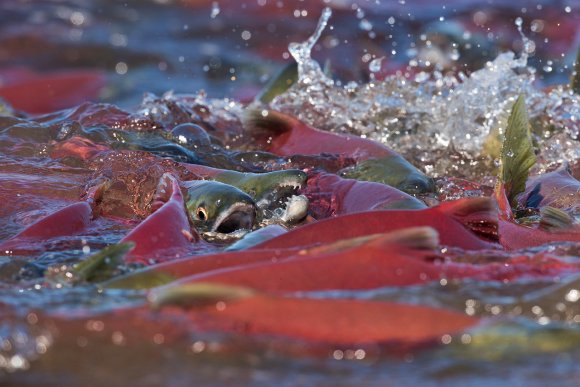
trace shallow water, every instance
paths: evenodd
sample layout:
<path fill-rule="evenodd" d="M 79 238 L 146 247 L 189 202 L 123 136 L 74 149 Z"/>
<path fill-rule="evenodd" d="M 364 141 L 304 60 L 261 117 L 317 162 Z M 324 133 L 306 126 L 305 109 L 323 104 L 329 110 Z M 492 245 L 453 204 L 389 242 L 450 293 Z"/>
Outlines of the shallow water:
<path fill-rule="evenodd" d="M 580 358 L 580 279 L 577 271 L 554 277 L 517 279 L 510 281 L 442 280 L 425 285 L 371 290 L 300 293 L 299 297 L 379 300 L 440 307 L 483 318 L 480 324 L 455 336 L 444 335 L 436 343 L 419 348 L 402 348 L 384 343 L 351 348 L 318 346 L 277 337 L 244 338 L 234 334 L 203 333 L 194 326 L 181 331 L 175 316 L 160 314 L 154 326 L 120 325 L 103 313 L 146 304 L 143 291 L 103 290 L 84 284 L 74 286 L 45 280 L 45 269 L 78 261 L 109 244 L 118 242 L 140 220 L 100 217 L 84 233 L 51 239 L 40 253 L 0 256 L 0 381 L 4 385 L 153 385 L 312 385 L 441 385 L 575 385 L 580 378 L 577 365 Z M 319 40 L 313 40 L 313 56 L 320 63 L 329 58 L 334 78 L 327 78 L 305 50 L 294 52 L 303 62 L 301 81 L 270 106 L 294 114 L 318 128 L 361 134 L 390 145 L 437 180 L 445 195 L 449 176 L 468 178 L 483 184 L 478 196 L 494 183 L 496 155 L 480 154 L 490 131 L 501 130 L 510 102 L 523 91 L 538 133 L 539 163 L 534 173 L 555 168 L 562 160 L 577 161 L 580 156 L 578 137 L 580 110 L 579 96 L 558 88 L 544 94 L 542 86 L 567 82 L 579 38 L 580 12 L 575 2 L 520 2 L 501 9 L 483 2 L 454 1 L 444 6 L 421 2 L 367 2 L 358 9 L 352 2 L 334 2 L 334 14 Z M 190 107 L 203 105 L 206 121 L 232 135 L 231 148 L 245 141 L 239 130 L 243 107 L 282 64 L 289 42 L 303 42 L 314 30 L 323 7 L 317 3 L 285 2 L 283 7 L 227 2 L 148 2 L 76 1 L 2 3 L 0 7 L 4 45 L 1 67 L 29 66 L 39 70 L 96 67 L 106 71 L 108 83 L 100 98 L 129 110 L 133 128 L 143 129 L 138 141 L 154 137 L 148 119 L 170 128 Z M 0 241 L 11 237 L 27 225 L 81 198 L 96 171 L 75 164 L 73 159 L 48 160 L 52 142 L 85 131 L 86 137 L 115 139 L 115 131 L 85 122 L 80 130 L 62 124 L 81 118 L 66 110 L 54 116 L 22 119 L 16 126 L 12 118 L 0 118 L 1 196 L 9 205 L 0 206 Z M 476 54 L 462 46 L 458 58 L 452 46 L 434 51 L 423 47 L 430 27 L 456 27 L 455 22 L 466 23 L 484 47 Z M 547 252 L 564 262 L 579 264 L 578 243 L 557 243 L 516 253 L 526 256 Z M 511 255 L 492 252 L 471 253 L 447 250 L 450 259 L 474 262 L 504 262 Z M 524 17 L 524 34 L 534 42 L 535 50 L 522 55 L 523 41 L 513 20 Z M 546 13 L 572 29 L 572 34 L 549 29 Z M 144 92 L 160 95 L 171 89 L 176 92 L 159 99 Z M 445 157 L 452 142 L 457 158 Z M 426 65 L 427 58 L 441 58 L 435 65 Z M 454 67 L 466 75 L 445 73 Z M 34 44 L 49 45 L 41 54 Z M 106 107 L 105 118 L 118 113 Z M 241 166 L 230 160 L 223 160 L 231 168 Z M 372 60 L 385 56 L 380 68 Z M 507 47 L 515 52 L 496 55 Z M 179 108 L 171 110 L 167 102 L 174 102 Z"/>

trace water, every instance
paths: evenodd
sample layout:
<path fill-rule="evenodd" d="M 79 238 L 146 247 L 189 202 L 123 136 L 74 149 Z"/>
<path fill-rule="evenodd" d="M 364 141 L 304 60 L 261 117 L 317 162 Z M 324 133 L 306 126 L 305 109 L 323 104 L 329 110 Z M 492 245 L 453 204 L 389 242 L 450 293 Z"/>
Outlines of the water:
<path fill-rule="evenodd" d="M 505 130 L 510 109 L 518 95 L 523 94 L 529 107 L 531 120 L 536 120 L 534 128 L 541 153 L 537 171 L 541 172 L 578 158 L 580 154 L 579 131 L 580 97 L 569 91 L 558 88 L 546 94 L 534 87 L 535 69 L 527 67 L 530 42 L 522 33 L 524 49 L 517 58 L 513 52 L 500 53 L 494 60 L 486 63 L 485 67 L 470 74 L 445 75 L 437 71 L 431 75 L 424 72 L 419 73 L 413 78 L 394 75 L 383 80 L 360 84 L 336 85 L 322 73 L 319 66 L 308 59 L 313 42 L 309 40 L 302 45 L 291 45 L 290 52 L 299 64 L 300 79 L 295 86 L 272 102 L 274 108 L 297 116 L 314 127 L 334 131 L 358 134 L 381 142 L 408 156 L 415 156 L 415 160 L 436 177 L 450 174 L 449 164 L 439 161 L 442 152 L 450 149 L 461 152 L 465 161 L 477 167 L 478 157 L 497 158 L 499 149 L 486 149 L 486 145 Z M 313 38 L 318 38 L 326 23 L 321 22 Z M 481 172 L 467 177 L 474 179 L 485 177 Z M 521 18 L 517 24 L 521 34 Z M 494 174 L 488 168 L 487 175 Z"/>
<path fill-rule="evenodd" d="M 444 335 L 435 347 L 400 352 L 379 346 L 322 349 L 314 356 L 303 351 L 309 346 L 277 338 L 246 340 L 237 336 L 201 333 L 194 326 L 183 329 L 178 317 L 160 314 L 154 323 L 118 320 L 100 314 L 125 307 L 139 307 L 145 304 L 144 291 L 101 290 L 92 285 L 60 286 L 45 280 L 42 273 L 48 266 L 71 264 L 123 237 L 135 223 L 102 217 L 84 234 L 52 239 L 46 252 L 30 256 L 0 257 L 0 383 L 8 385 L 190 385 L 196 383 L 206 385 L 350 385 L 363 382 L 372 385 L 549 385 L 574 386 L 580 378 L 579 280 L 577 272 L 555 279 L 524 279 L 502 282 L 441 280 L 424 286 L 379 289 L 362 292 L 322 292 L 300 296 L 392 301 L 446 308 L 485 319 L 479 326 L 455 336 Z M 270 105 L 321 129 L 357 134 L 389 145 L 434 177 L 462 176 L 490 186 L 493 182 L 496 155 L 489 136 L 503 131 L 509 108 L 519 93 L 525 94 L 540 153 L 535 174 L 580 157 L 579 132 L 580 100 L 566 89 L 558 87 L 544 93 L 537 84 L 538 77 L 544 82 L 555 74 L 528 65 L 535 60 L 524 37 L 522 49 L 490 57 L 483 67 L 448 73 L 442 68 L 423 68 L 405 56 L 401 73 L 381 75 L 406 40 L 422 41 L 405 21 L 405 12 L 424 22 L 452 19 L 456 13 L 483 20 L 469 9 L 478 5 L 458 0 L 444 10 L 438 5 L 399 1 L 353 6 L 348 2 L 336 3 L 332 19 L 330 9 L 300 3 L 288 5 L 291 22 L 280 20 L 271 35 L 279 41 L 295 41 L 288 50 L 299 65 L 299 81 Z M 269 58 L 256 66 L 259 50 L 268 48 L 268 37 L 251 23 L 272 24 L 276 13 L 268 9 L 265 18 L 233 19 L 240 25 L 230 34 L 229 17 L 239 9 L 222 2 L 210 2 L 199 12 L 187 13 L 173 4 L 164 6 L 159 2 L 130 2 L 125 7 L 104 2 L 49 2 L 34 12 L 22 4 L 2 5 L 5 15 L 27 15 L 28 27 L 50 22 L 66 30 L 71 41 L 78 41 L 77 57 L 57 56 L 55 67 L 80 66 L 90 41 L 107 47 L 106 66 L 113 81 L 102 98 L 131 110 L 129 121 L 145 132 L 152 131 L 148 119 L 166 128 L 193 111 L 217 128 L 231 130 L 224 146 L 234 149 L 244 136 L 239 130 L 244 104 L 238 100 L 260 86 L 277 63 Z M 23 120 L 16 131 L 7 119 L 2 119 L 2 197 L 16 205 L 0 207 L 1 240 L 80 197 L 93 172 L 68 162 L 45 161 L 52 140 L 68 138 L 79 129 L 63 130 L 62 123 L 73 120 L 64 114 L 52 120 Z M 525 256 L 548 252 L 567 262 L 578 263 L 578 245 L 563 243 L 519 252 Z M 510 254 L 448 252 L 455 260 L 502 263 Z M 335 46 L 345 50 L 331 55 L 331 65 L 344 79 L 328 77 L 313 57 Z M 384 41 L 399 44 L 381 51 L 368 44 L 382 34 L 395 36 Z M 2 64 L 32 63 L 50 68 L 28 52 Z M 507 9 L 520 16 L 524 7 L 539 18 L 535 1 Z M 114 46 L 135 48 L 119 61 Z M 166 31 L 155 12 L 175 23 Z M 51 136 L 39 136 L 37 129 L 58 128 Z M 301 22 L 308 26 L 302 34 L 290 33 Z M 538 39 L 535 50 L 537 55 L 549 45 Z M 554 56 L 554 67 L 565 71 L 564 62 Z M 479 11 L 491 18 L 492 12 L 481 3 Z M 151 36 L 157 36 L 165 44 L 151 45 Z M 360 43 L 357 47 L 341 43 L 345 38 Z M 510 19 L 508 31 L 527 24 L 521 20 L 516 27 Z M 112 109 L 104 108 L 105 117 L 117 114 Z M 370 71 L 368 79 L 351 75 Z M 440 179 L 440 187 L 450 187 L 448 180 Z M 459 50 L 448 55 L 461 61 Z M 577 8 L 569 8 L 573 18 L 578 18 Z M 220 36 L 206 36 L 205 27 Z M 357 38 L 354 31 L 364 31 L 364 38 Z M 54 18 L 48 10 L 59 10 Z M 343 21 L 349 28 L 340 32 Z"/>

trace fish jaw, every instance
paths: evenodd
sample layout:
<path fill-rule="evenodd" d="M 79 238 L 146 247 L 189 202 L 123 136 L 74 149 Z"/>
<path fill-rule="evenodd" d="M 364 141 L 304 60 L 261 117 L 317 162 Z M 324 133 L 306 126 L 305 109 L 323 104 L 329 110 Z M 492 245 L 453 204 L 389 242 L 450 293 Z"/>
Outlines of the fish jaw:
<path fill-rule="evenodd" d="M 251 230 L 255 221 L 256 213 L 255 208 L 252 204 L 244 202 L 236 202 L 220 213 L 217 217 L 211 229 L 212 232 L 230 233 L 235 231 L 244 229 Z"/>
<path fill-rule="evenodd" d="M 211 232 L 230 233 L 240 229 L 252 229 L 256 215 L 256 207 L 255 203 L 251 197 L 236 187 L 223 183 L 215 181 L 190 181 L 183 184 L 186 190 L 187 202 L 186 206 L 191 221 L 200 232 Z M 207 218 L 200 218 L 197 212 L 201 207 L 203 211 L 203 215 Z"/>

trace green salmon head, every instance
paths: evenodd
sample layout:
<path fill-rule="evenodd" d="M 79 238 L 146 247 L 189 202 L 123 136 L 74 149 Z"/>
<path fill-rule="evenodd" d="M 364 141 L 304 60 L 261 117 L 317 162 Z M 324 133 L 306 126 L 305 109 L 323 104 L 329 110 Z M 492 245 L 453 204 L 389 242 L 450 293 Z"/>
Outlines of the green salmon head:
<path fill-rule="evenodd" d="M 255 221 L 256 213 L 256 205 L 254 201 L 250 196 L 239 189 L 233 186 L 215 181 L 190 181 L 184 183 L 186 207 L 191 221 L 199 232 L 209 232 L 230 233 L 242 229 L 252 229 Z"/>
<path fill-rule="evenodd" d="M 355 166 L 344 169 L 340 173 L 342 177 L 367 181 L 372 181 L 386 184 L 413 195 L 426 193 L 435 191 L 435 184 L 433 180 L 420 171 L 401 156 L 391 156 L 386 158 L 365 160 L 360 162 Z"/>
<path fill-rule="evenodd" d="M 306 185 L 307 177 L 305 172 L 295 169 L 291 169 L 262 173 L 244 173 L 232 171 L 225 171 L 215 176 L 216 180 L 236 187 L 247 193 L 253 197 L 259 207 L 265 207 L 277 201 L 285 201 L 290 197 L 298 194 L 298 191 Z"/>

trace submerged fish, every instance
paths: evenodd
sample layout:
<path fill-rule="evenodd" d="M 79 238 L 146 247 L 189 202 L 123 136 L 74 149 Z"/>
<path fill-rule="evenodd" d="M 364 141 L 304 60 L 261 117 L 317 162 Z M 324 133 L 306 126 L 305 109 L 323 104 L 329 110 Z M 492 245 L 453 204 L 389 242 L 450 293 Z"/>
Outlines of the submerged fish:
<path fill-rule="evenodd" d="M 186 208 L 192 223 L 200 232 L 211 232 L 230 233 L 242 229 L 252 230 L 256 217 L 256 204 L 250 195 L 233 186 L 215 181 L 198 180 L 196 181 L 189 181 L 182 183 L 185 190 L 185 195 Z"/>

